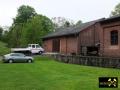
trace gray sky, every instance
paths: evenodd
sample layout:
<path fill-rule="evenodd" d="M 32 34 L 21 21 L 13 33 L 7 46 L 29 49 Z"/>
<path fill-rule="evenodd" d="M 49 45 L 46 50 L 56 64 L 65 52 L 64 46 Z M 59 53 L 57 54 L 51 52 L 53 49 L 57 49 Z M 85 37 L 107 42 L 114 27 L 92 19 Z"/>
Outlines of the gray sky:
<path fill-rule="evenodd" d="M 59 17 L 59 16 L 71 19 L 75 21 L 82 20 L 84 22 L 90 21 L 96 19 L 104 17 L 109 17 L 110 13 L 119 2 L 120 4 L 120 0 L 0 0 L 0 25 L 3 26 L 10 26 L 12 23 L 12 18 L 14 18 L 16 16 L 18 7 L 24 4 L 25 5 L 29 5 L 33 7 L 36 11 L 37 13 L 45 15 L 49 17 L 50 18 L 55 17 Z"/>

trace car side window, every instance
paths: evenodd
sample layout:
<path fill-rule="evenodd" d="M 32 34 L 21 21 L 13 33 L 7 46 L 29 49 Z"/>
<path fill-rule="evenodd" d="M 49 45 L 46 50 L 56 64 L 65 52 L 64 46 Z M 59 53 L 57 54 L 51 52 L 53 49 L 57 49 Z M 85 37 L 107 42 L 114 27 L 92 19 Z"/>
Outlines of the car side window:
<path fill-rule="evenodd" d="M 26 55 L 22 54 L 20 54 L 18 55 L 24 57 Z"/>
<path fill-rule="evenodd" d="M 11 56 L 25 56 L 22 54 L 11 54 Z"/>
<path fill-rule="evenodd" d="M 35 45 L 32 45 L 32 48 L 35 48 Z"/>
<path fill-rule="evenodd" d="M 36 45 L 36 48 L 40 48 L 40 46 L 38 45 Z"/>
<path fill-rule="evenodd" d="M 18 56 L 15 54 L 11 54 L 11 56 Z"/>

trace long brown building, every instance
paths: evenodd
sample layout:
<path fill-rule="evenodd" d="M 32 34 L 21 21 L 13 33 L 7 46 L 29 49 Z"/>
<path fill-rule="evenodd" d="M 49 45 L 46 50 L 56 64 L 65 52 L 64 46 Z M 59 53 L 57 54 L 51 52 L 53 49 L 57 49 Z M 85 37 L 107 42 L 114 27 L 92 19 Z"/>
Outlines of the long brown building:
<path fill-rule="evenodd" d="M 92 21 L 90 22 L 84 23 L 78 26 L 74 26 L 66 28 L 61 28 L 52 33 L 49 34 L 43 37 L 43 46 L 45 50 L 45 52 L 57 52 L 63 54 L 69 54 L 86 55 L 94 55 L 105 56 L 116 57 L 120 57 L 120 16 L 113 16 L 115 17 L 108 18 L 104 18 L 97 20 Z"/>

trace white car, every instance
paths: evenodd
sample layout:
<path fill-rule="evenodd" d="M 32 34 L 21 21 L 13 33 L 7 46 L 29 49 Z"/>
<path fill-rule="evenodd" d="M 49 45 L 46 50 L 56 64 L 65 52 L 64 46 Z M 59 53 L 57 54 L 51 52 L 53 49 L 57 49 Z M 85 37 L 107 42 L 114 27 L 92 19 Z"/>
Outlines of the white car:
<path fill-rule="evenodd" d="M 32 54 L 41 54 L 45 51 L 44 50 L 39 44 L 28 44 L 28 47 L 26 48 L 12 48 L 11 51 L 14 52 L 19 52 L 23 53 L 26 52 L 30 52 Z"/>

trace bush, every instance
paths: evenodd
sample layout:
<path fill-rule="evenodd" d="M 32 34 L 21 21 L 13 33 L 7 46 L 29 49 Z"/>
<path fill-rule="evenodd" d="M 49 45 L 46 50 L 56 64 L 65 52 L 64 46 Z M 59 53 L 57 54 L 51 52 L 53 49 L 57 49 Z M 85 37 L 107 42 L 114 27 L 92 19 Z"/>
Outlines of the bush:
<path fill-rule="evenodd" d="M 0 55 L 2 55 L 6 54 L 10 52 L 10 48 L 7 47 L 7 44 L 6 44 L 2 42 L 0 42 Z"/>

